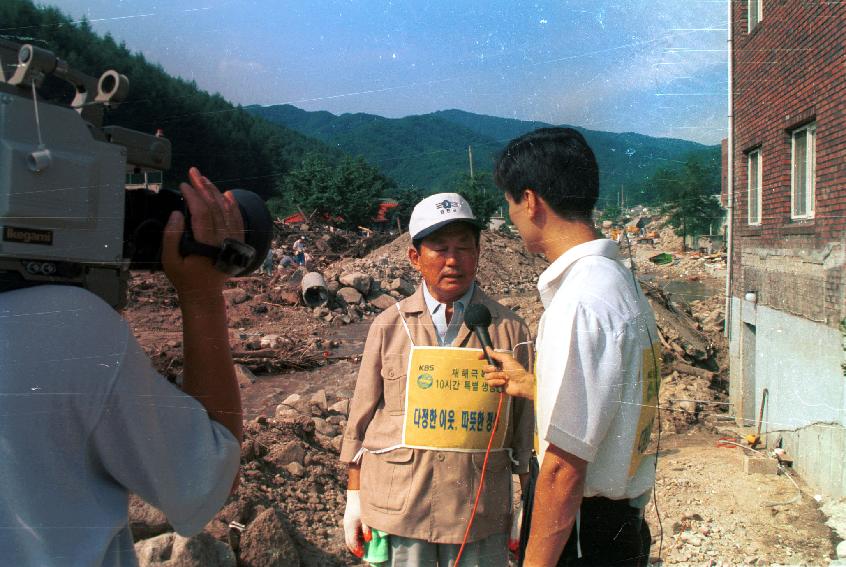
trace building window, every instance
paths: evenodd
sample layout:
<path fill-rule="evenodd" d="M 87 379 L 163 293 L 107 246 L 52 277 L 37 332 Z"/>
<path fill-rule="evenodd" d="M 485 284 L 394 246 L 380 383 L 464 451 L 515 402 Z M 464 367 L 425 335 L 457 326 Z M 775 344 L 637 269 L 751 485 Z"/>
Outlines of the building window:
<path fill-rule="evenodd" d="M 816 123 L 811 123 L 792 132 L 791 139 L 792 148 L 791 155 L 791 217 L 796 219 L 813 218 L 815 201 L 816 145 Z"/>
<path fill-rule="evenodd" d="M 763 0 L 747 0 L 747 7 L 748 33 L 751 33 L 754 28 L 763 20 Z"/>
<path fill-rule="evenodd" d="M 747 172 L 748 182 L 747 202 L 748 220 L 748 225 L 761 225 L 762 190 L 761 192 L 762 180 L 762 167 L 761 154 L 760 150 L 754 150 L 749 153 L 747 162 L 748 166 Z"/>

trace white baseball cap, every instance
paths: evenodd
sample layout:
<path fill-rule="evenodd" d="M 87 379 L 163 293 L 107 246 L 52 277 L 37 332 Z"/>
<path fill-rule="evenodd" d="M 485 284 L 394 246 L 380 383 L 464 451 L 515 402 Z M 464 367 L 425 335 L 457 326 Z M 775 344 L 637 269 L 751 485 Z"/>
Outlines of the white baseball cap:
<path fill-rule="evenodd" d="M 418 240 L 424 238 L 450 223 L 458 221 L 467 222 L 481 229 L 481 225 L 474 215 L 470 205 L 464 197 L 457 193 L 439 193 L 430 196 L 419 202 L 413 210 L 409 223 L 409 232 L 412 240 Z"/>

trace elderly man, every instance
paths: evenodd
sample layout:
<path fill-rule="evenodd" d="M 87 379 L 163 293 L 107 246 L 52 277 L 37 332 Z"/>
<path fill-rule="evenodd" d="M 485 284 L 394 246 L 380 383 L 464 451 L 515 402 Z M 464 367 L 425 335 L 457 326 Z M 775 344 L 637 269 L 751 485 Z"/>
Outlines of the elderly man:
<path fill-rule="evenodd" d="M 507 539 L 511 510 L 511 473 L 526 473 L 531 451 L 533 414 L 530 402 L 505 396 L 498 427 L 494 428 L 498 394 L 483 381 L 477 349 L 482 345 L 463 324 L 464 314 L 471 304 L 484 304 L 492 314 L 490 333 L 494 348 L 512 353 L 526 365 L 529 358 L 527 325 L 512 312 L 489 298 L 474 281 L 480 253 L 480 228 L 467 201 L 456 193 L 428 196 L 415 207 L 408 227 L 413 244 L 408 251 L 409 261 L 424 279 L 414 295 L 384 311 L 370 327 L 341 452 L 341 460 L 349 464 L 347 503 L 344 519 L 345 539 L 350 550 L 360 556 L 363 538 L 373 529 L 389 536 L 389 565 L 452 565 L 465 535 L 479 483 L 486 449 L 491 434 L 495 435 L 478 507 L 461 560 L 461 566 L 504 566 L 508 564 Z"/>

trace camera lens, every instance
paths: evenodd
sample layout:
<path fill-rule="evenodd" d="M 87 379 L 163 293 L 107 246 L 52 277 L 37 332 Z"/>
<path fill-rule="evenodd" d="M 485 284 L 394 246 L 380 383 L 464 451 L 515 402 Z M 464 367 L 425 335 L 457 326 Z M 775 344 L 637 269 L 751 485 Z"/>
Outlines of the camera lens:
<path fill-rule="evenodd" d="M 163 232 L 172 211 L 177 210 L 187 213 L 187 207 L 180 192 L 172 189 L 165 189 L 155 192 L 144 189 L 126 191 L 124 233 L 124 257 L 130 259 L 130 269 L 162 270 L 161 253 Z M 273 230 L 272 218 L 263 200 L 257 194 L 245 190 L 237 189 L 231 191 L 239 206 L 244 225 L 244 243 L 252 247 L 256 252 L 252 261 L 236 274 L 246 275 L 255 271 L 261 265 L 271 245 Z"/>

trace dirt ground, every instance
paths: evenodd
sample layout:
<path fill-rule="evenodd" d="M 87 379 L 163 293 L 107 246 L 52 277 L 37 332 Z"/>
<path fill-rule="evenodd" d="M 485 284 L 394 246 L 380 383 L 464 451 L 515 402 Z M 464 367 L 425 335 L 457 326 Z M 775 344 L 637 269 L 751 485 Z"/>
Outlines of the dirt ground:
<path fill-rule="evenodd" d="M 828 565 L 841 538 L 828 526 L 819 504 L 796 474 L 745 474 L 742 460 L 747 450 L 734 445 L 718 446 L 720 437 L 737 438 L 738 433 L 727 413 L 727 352 L 720 331 L 722 324 L 724 258 L 670 250 L 676 257 L 671 265 L 653 265 L 648 258 L 663 250 L 650 245 L 632 248 L 639 274 L 656 309 L 665 354 L 661 398 L 661 434 L 655 497 L 645 510 L 653 536 L 652 563 L 670 565 Z M 234 351 L 255 371 L 243 373 L 242 388 L 247 436 L 242 447 L 243 481 L 238 493 L 206 531 L 226 542 L 228 523 L 235 521 L 248 525 L 266 508 L 276 508 L 303 565 L 357 565 L 357 560 L 344 550 L 341 523 L 344 506 L 345 471 L 337 460 L 347 401 L 352 396 L 358 364 L 369 324 L 379 310 L 371 307 L 372 292 L 357 305 L 338 309 L 315 310 L 283 301 L 286 290 L 270 283 L 265 275 L 234 280 L 228 290 L 230 331 Z M 181 371 L 179 310 L 160 274 L 135 274 L 131 283 L 131 303 L 125 315 L 159 371 L 177 381 Z M 524 252 L 517 238 L 487 234 L 489 263 L 496 268 L 480 272 L 480 281 L 492 294 L 535 326 L 542 310 L 532 284 L 546 263 Z M 414 278 L 404 260 L 405 244 L 393 241 L 357 260 L 346 258 L 322 265 L 327 281 L 351 270 L 370 271 L 385 291 L 393 278 Z M 279 363 L 263 366 L 266 338 L 274 337 Z"/>

